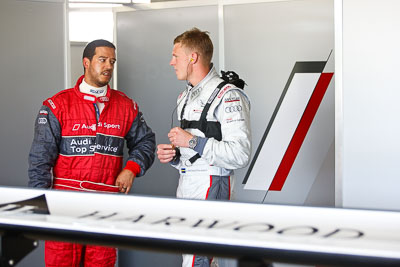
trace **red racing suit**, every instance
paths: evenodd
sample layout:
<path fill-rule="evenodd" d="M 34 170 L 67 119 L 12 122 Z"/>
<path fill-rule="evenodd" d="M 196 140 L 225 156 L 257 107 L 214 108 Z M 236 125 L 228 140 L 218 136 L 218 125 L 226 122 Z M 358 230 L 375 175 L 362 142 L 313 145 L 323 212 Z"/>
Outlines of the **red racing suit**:
<path fill-rule="evenodd" d="M 154 160 L 155 144 L 155 135 L 147 125 L 136 103 L 121 92 L 108 87 L 106 96 L 97 98 L 92 95 L 80 93 L 79 86 L 85 76 L 81 76 L 75 87 L 63 91 L 44 101 L 35 123 L 35 134 L 29 156 L 29 186 L 35 187 L 85 191 L 118 192 L 118 188 L 115 184 L 118 175 L 122 169 L 124 144 L 126 139 L 129 154 L 125 168 L 130 170 L 137 176 L 142 176 L 152 164 Z M 81 254 L 82 246 L 66 248 L 70 243 L 50 242 L 52 247 L 48 250 L 46 245 L 46 265 L 75 266 L 73 262 L 76 256 Z M 60 251 L 56 252 L 57 248 L 64 251 L 71 250 L 76 252 L 73 258 L 69 254 L 59 258 Z M 100 115 L 96 113 L 96 101 L 104 103 L 104 108 Z M 96 250 L 109 250 L 110 248 L 96 247 L 92 258 L 96 258 Z M 115 262 L 115 248 L 114 253 L 110 252 L 111 262 Z M 93 247 L 87 250 L 92 254 Z M 89 266 L 90 262 L 85 262 L 85 266 Z"/>

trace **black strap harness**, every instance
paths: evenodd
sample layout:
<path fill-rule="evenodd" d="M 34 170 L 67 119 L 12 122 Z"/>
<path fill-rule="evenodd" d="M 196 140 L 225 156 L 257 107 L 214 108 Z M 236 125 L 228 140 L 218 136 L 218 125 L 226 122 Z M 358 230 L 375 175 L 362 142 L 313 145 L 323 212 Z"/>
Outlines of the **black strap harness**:
<path fill-rule="evenodd" d="M 182 120 L 187 102 L 185 102 L 181 112 L 181 129 L 185 129 L 189 128 L 198 129 L 205 134 L 205 137 L 210 138 L 212 137 L 219 141 L 223 140 L 222 139 L 221 126 L 220 122 L 216 121 L 207 121 L 206 117 L 212 103 L 220 91 L 227 83 L 226 81 L 222 81 L 212 93 L 202 111 L 199 121 L 190 121 L 183 118 Z M 198 159 L 202 157 L 197 153 L 189 159 L 190 164 L 192 164 Z"/>
<path fill-rule="evenodd" d="M 187 102 L 185 102 L 181 112 L 181 128 L 184 129 L 190 128 L 194 129 L 198 129 L 205 134 L 205 137 L 210 138 L 212 137 L 219 141 L 222 141 L 221 125 L 219 122 L 207 121 L 206 117 L 212 103 L 220 91 L 227 83 L 226 81 L 222 81 L 212 93 L 202 111 L 199 121 L 191 121 L 184 119 L 182 119 L 184 114 L 185 109 Z"/>
<path fill-rule="evenodd" d="M 182 118 L 183 117 L 187 102 L 186 100 L 182 109 L 180 118 L 181 128 L 184 129 L 190 128 L 193 129 L 198 129 L 204 133 L 205 137 L 209 138 L 213 138 L 221 142 L 222 138 L 221 125 L 219 121 L 207 121 L 207 114 L 209 110 L 212 103 L 215 99 L 223 87 L 229 83 L 233 84 L 239 88 L 243 89 L 245 84 L 245 83 L 235 72 L 231 71 L 226 71 L 228 72 L 221 71 L 222 75 L 221 77 L 224 81 L 221 82 L 212 93 L 203 109 L 199 121 L 190 121 Z M 189 162 L 192 164 L 201 157 L 197 152 L 194 156 L 189 159 Z"/>

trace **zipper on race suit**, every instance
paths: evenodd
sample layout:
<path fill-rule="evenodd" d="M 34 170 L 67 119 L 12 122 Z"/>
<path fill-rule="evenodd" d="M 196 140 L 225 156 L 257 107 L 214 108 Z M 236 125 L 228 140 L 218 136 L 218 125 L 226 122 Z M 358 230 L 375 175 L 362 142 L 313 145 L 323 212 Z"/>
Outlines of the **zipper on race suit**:
<path fill-rule="evenodd" d="M 98 124 L 100 115 L 100 112 L 98 107 L 96 103 L 93 103 L 96 113 L 96 124 Z"/>

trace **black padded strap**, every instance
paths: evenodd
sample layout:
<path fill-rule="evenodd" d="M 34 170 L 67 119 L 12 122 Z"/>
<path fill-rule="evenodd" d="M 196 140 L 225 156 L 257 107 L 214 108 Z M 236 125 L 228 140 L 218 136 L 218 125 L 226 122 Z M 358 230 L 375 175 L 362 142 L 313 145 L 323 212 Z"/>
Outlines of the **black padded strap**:
<path fill-rule="evenodd" d="M 213 136 L 207 136 L 206 134 L 207 130 L 207 122 L 208 124 L 206 117 L 212 103 L 215 99 L 222 88 L 227 84 L 228 84 L 225 80 L 218 85 L 209 98 L 205 106 L 204 107 L 201 115 L 199 121 L 191 121 L 183 119 L 184 112 L 187 102 L 187 98 L 182 109 L 181 114 L 181 128 L 183 129 L 190 128 L 194 128 L 198 129 L 203 132 L 206 136 L 207 137 L 215 137 Z"/>
<path fill-rule="evenodd" d="M 213 137 L 220 142 L 222 139 L 222 135 L 220 129 L 220 124 L 217 122 L 208 122 L 206 118 L 209 110 L 212 103 L 215 99 L 222 88 L 228 83 L 226 81 L 222 81 L 213 92 L 209 98 L 204 108 L 200 117 L 199 121 L 193 121 L 183 120 L 183 113 L 181 111 L 181 128 L 183 129 L 190 128 L 194 128 L 198 129 L 204 133 L 206 137 Z M 192 164 L 198 159 L 202 157 L 198 153 L 189 159 Z M 186 101 L 182 110 L 183 111 L 187 102 Z"/>
<path fill-rule="evenodd" d="M 207 138 L 211 138 L 212 137 L 217 140 L 220 141 L 222 140 L 221 127 L 220 123 L 218 122 L 207 122 L 202 130 L 201 126 L 201 122 L 199 121 L 190 121 L 184 120 L 182 121 L 181 122 L 181 128 L 184 129 L 190 128 L 195 129 L 199 129 L 204 133 Z"/>
<path fill-rule="evenodd" d="M 220 83 L 211 95 L 206 104 L 203 110 L 199 121 L 202 122 L 202 121 L 206 121 L 207 114 L 212 103 L 215 99 L 220 91 L 227 83 L 228 82 L 224 81 Z"/>
<path fill-rule="evenodd" d="M 197 152 L 194 156 L 189 159 L 189 160 L 191 163 L 192 164 L 198 159 L 202 157 L 200 156 Z"/>

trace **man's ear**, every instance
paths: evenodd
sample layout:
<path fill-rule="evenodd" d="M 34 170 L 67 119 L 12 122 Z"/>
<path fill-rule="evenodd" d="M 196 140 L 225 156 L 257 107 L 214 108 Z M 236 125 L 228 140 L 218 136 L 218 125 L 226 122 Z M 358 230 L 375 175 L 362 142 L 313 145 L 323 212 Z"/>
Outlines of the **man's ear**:
<path fill-rule="evenodd" d="M 191 52 L 191 57 L 190 62 L 193 64 L 197 62 L 198 60 L 198 53 L 194 52 L 192 54 Z"/>
<path fill-rule="evenodd" d="M 90 60 L 89 59 L 85 57 L 84 59 L 83 57 L 83 67 L 86 69 L 88 69 L 90 64 Z"/>

